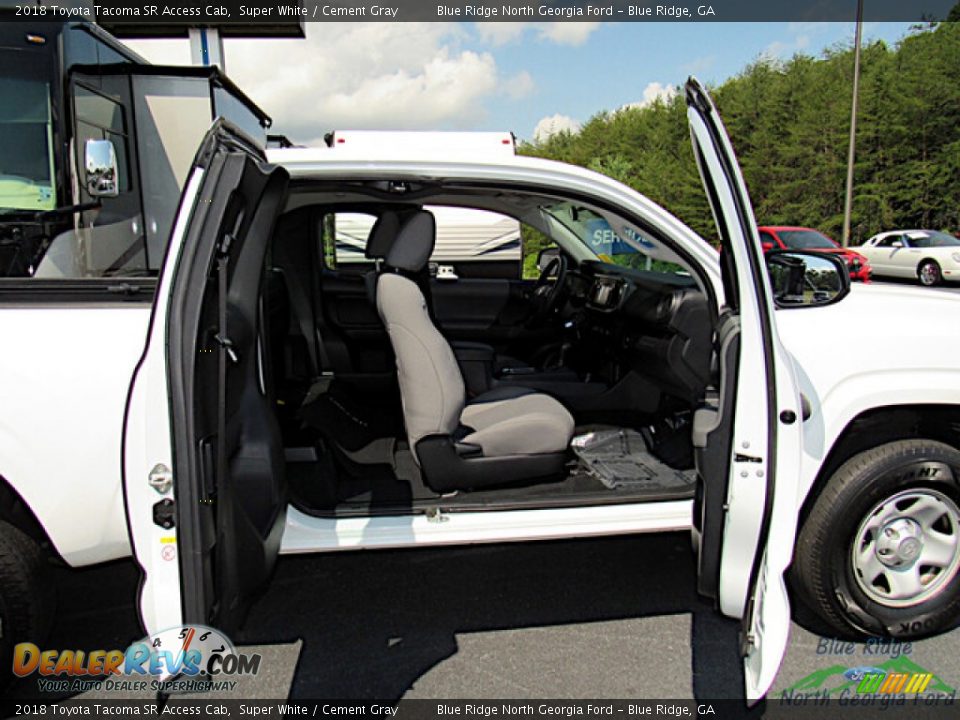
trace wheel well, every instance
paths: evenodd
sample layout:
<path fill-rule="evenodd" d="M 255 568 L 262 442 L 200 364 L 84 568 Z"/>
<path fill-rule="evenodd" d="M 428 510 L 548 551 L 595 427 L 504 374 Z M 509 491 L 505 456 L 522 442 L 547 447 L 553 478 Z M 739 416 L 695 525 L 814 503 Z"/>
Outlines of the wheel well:
<path fill-rule="evenodd" d="M 8 522 L 24 532 L 44 548 L 55 554 L 54 547 L 42 525 L 33 513 L 31 509 L 9 482 L 0 474 L 0 521 Z"/>
<path fill-rule="evenodd" d="M 924 264 L 928 262 L 932 262 L 939 267 L 940 265 L 938 261 L 934 258 L 930 257 L 926 257 L 919 261 L 917 267 L 917 273 L 919 274 L 920 269 Z"/>
<path fill-rule="evenodd" d="M 820 492 L 833 474 L 843 463 L 860 452 L 897 440 L 916 438 L 927 438 L 944 442 L 960 449 L 960 406 L 921 405 L 917 406 L 895 406 L 876 408 L 865 412 L 853 419 L 844 429 L 834 444 L 821 468 L 815 481 L 805 500 L 800 519 L 802 525 Z"/>

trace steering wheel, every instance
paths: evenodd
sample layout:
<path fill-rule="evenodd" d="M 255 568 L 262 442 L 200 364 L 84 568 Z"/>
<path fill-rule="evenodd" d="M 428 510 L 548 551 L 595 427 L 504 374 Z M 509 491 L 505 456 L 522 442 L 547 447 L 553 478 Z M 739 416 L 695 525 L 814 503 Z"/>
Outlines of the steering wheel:
<path fill-rule="evenodd" d="M 540 274 L 533 288 L 531 295 L 531 304 L 532 310 L 527 324 L 532 326 L 541 324 L 556 310 L 560 303 L 565 285 L 568 264 L 565 256 L 561 254 L 550 261 Z"/>

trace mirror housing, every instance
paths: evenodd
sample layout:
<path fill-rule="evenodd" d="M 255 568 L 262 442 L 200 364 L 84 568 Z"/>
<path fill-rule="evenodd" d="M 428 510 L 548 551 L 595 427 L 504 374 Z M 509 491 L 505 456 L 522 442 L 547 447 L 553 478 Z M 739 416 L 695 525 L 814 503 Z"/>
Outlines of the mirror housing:
<path fill-rule="evenodd" d="M 896 240 L 891 243 L 891 247 L 896 248 L 903 248 L 904 246 L 904 242 L 900 240 Z"/>
<path fill-rule="evenodd" d="M 112 141 L 104 140 L 88 139 L 85 144 L 85 183 L 88 194 L 92 197 L 117 197 L 119 193 L 118 170 L 117 156 Z"/>
<path fill-rule="evenodd" d="M 830 254 L 796 250 L 770 252 L 765 258 L 773 292 L 774 302 L 778 308 L 816 307 L 832 304 L 839 301 L 849 293 L 851 284 L 849 270 L 843 261 Z"/>
<path fill-rule="evenodd" d="M 772 251 L 774 248 L 774 243 L 770 242 L 761 242 L 762 251 L 765 253 Z"/>
<path fill-rule="evenodd" d="M 541 273 L 549 266 L 552 261 L 559 257 L 560 253 L 559 247 L 553 246 L 551 247 L 544 248 L 538 253 L 537 264 L 537 270 Z"/>

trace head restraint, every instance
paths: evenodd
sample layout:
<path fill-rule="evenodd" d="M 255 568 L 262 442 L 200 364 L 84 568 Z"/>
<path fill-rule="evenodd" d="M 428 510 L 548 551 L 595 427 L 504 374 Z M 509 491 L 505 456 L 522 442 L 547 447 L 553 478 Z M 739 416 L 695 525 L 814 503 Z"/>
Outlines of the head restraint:
<path fill-rule="evenodd" d="M 379 215 L 369 234 L 365 250 L 365 257 L 369 259 L 382 259 L 386 257 L 396 237 L 401 225 L 401 217 L 396 211 L 388 210 Z"/>
<path fill-rule="evenodd" d="M 435 218 L 431 212 L 421 210 L 411 214 L 402 224 L 396 238 L 386 257 L 386 264 L 393 269 L 414 273 L 419 272 L 425 268 L 434 248 L 436 236 Z"/>

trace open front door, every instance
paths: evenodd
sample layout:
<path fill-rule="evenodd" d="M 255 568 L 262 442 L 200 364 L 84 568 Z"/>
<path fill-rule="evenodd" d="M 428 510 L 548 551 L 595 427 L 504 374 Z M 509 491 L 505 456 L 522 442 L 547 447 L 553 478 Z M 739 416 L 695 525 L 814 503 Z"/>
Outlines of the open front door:
<path fill-rule="evenodd" d="M 288 185 L 286 172 L 267 165 L 261 150 L 226 123 L 218 120 L 205 137 L 186 184 L 161 274 L 146 348 L 131 387 L 126 420 L 124 451 L 125 500 L 134 552 L 143 572 L 139 607 L 148 634 L 181 625 L 204 624 L 229 633 L 237 626 L 251 597 L 269 577 L 279 550 L 286 505 L 282 442 L 274 413 L 261 294 L 267 246 Z"/>
<path fill-rule="evenodd" d="M 698 473 L 695 533 L 698 543 L 699 589 L 716 599 L 723 614 L 743 620 L 742 648 L 748 701 L 756 701 L 771 687 L 785 651 L 791 619 L 783 574 L 792 557 L 797 519 L 797 491 L 801 445 L 800 400 L 791 360 L 777 336 L 771 288 L 750 200 L 729 139 L 708 93 L 694 78 L 686 86 L 688 116 L 694 150 L 723 244 L 721 257 L 727 306 L 722 314 L 716 345 L 721 376 L 713 398 L 697 414 L 694 431 Z"/>

